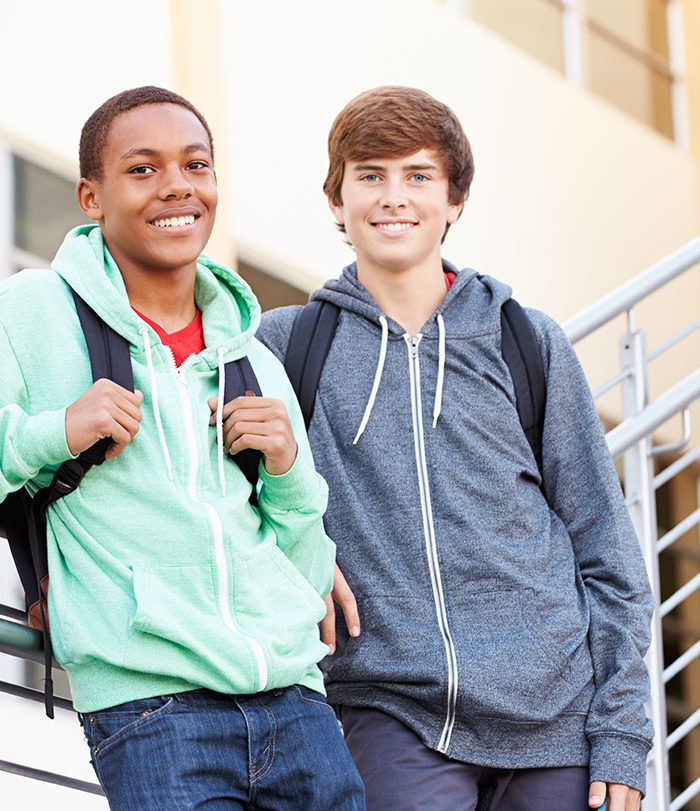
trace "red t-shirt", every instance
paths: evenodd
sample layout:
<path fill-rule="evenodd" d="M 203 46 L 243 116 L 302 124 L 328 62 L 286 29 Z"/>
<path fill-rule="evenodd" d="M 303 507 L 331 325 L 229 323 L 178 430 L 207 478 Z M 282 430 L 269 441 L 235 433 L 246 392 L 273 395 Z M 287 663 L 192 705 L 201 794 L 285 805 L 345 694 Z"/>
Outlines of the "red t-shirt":
<path fill-rule="evenodd" d="M 445 271 L 444 274 L 446 286 L 448 291 L 449 291 L 453 283 L 456 278 L 456 273 L 452 271 Z"/>
<path fill-rule="evenodd" d="M 176 365 L 179 367 L 190 354 L 197 354 L 205 348 L 201 315 L 198 309 L 192 322 L 182 329 L 170 334 L 166 332 L 162 327 L 145 316 L 134 308 L 132 308 L 158 335 L 164 345 L 169 347 L 173 353 Z"/>

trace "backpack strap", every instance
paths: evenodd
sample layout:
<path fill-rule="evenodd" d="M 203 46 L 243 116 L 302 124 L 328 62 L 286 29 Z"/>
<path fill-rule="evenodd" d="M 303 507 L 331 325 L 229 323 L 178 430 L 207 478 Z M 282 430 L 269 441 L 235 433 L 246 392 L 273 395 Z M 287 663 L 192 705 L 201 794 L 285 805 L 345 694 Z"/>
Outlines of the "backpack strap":
<path fill-rule="evenodd" d="M 14 510 L 23 509 L 25 513 L 34 584 L 25 584 L 29 625 L 42 631 L 44 650 L 44 700 L 47 715 L 53 719 L 53 684 L 51 676 L 52 652 L 47 613 L 48 571 L 46 536 L 46 511 L 52 503 L 74 491 L 92 466 L 103 464 L 111 439 L 107 437 L 100 440 L 84 451 L 77 458 L 64 461 L 56 470 L 51 484 L 39 490 L 31 500 L 24 490 L 17 494 Z M 104 322 L 76 292 L 72 291 L 78 315 L 87 345 L 93 381 L 106 377 L 133 392 L 134 386 L 128 342 Z M 17 552 L 15 559 L 22 580 L 22 571 L 27 572 L 30 563 L 25 550 L 18 549 L 16 538 L 11 545 Z"/>
<path fill-rule="evenodd" d="M 226 363 L 224 367 L 224 402 L 226 403 L 239 396 L 262 396 L 261 388 L 248 358 L 244 356 L 236 360 Z M 258 471 L 262 453 L 251 448 L 240 451 L 231 457 L 238 465 L 246 478 L 253 486 L 249 500 L 253 506 L 258 506 L 257 493 Z"/>
<path fill-rule="evenodd" d="M 501 307 L 501 349 L 502 355 L 509 369 L 515 390 L 517 410 L 522 427 L 536 460 L 538 468 L 542 473 L 542 437 L 546 397 L 546 381 L 540 348 L 530 320 L 519 303 L 511 297 Z"/>
<path fill-rule="evenodd" d="M 299 401 L 306 426 L 308 430 L 313 414 L 316 395 L 322 370 L 332 342 L 340 315 L 340 309 L 329 301 L 311 300 L 297 313 L 291 331 L 284 363 L 285 369 Z"/>

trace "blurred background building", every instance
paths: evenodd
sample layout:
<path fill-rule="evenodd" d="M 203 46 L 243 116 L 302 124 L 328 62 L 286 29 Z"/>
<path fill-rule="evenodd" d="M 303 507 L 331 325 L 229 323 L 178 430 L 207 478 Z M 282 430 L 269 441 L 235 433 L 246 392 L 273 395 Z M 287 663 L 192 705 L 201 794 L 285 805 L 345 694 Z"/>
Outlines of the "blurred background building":
<path fill-rule="evenodd" d="M 326 135 L 335 115 L 357 92 L 386 83 L 420 86 L 453 108 L 463 123 L 475 154 L 476 176 L 465 212 L 446 240 L 445 255 L 459 266 L 469 266 L 511 283 L 517 299 L 565 321 L 700 233 L 700 2 L 696 0 L 351 0 L 197 0 L 121 0 L 119 4 L 71 0 L 27 0 L 3 5 L 0 58 L 4 78 L 0 122 L 0 279 L 25 266 L 47 266 L 68 229 L 82 220 L 74 198 L 81 124 L 106 98 L 128 87 L 157 83 L 190 97 L 208 119 L 215 137 L 220 196 L 218 221 L 207 252 L 237 267 L 267 307 L 306 301 L 307 294 L 353 259 L 337 232 L 321 190 L 326 168 Z M 1 695 L 0 758 L 94 780 L 77 723 L 65 712 L 53 723 L 43 719 L 40 706 Z M 698 320 L 700 276 L 696 267 L 639 306 L 650 344 L 660 344 L 681 325 Z M 0 789 L 12 808 L 35 808 L 47 795 L 58 808 L 104 808 L 102 799 L 0 772 Z M 700 572 L 697 520 L 661 559 L 661 590 L 670 593 Z M 671 526 L 698 508 L 698 467 L 695 461 L 658 497 L 658 524 Z M 700 641 L 700 604 L 697 593 L 664 619 L 664 651 L 672 659 Z M 615 374 L 618 365 L 616 337 L 605 331 L 576 345 L 593 386 Z M 655 368 L 648 381 L 652 398 L 698 367 L 700 343 L 692 336 Z M 668 685 L 668 725 L 671 730 L 700 706 L 700 671 L 693 664 Z M 700 735 L 696 727 L 672 749 L 672 795 L 700 777 Z M 20 660 L 0 654 L 0 679 L 31 682 L 35 677 Z M 610 426 L 620 420 L 619 396 L 600 400 L 601 419 Z M 0 602 L 11 602 L 14 583 L 2 565 Z M 662 440 L 678 433 L 672 423 L 662 431 Z"/>

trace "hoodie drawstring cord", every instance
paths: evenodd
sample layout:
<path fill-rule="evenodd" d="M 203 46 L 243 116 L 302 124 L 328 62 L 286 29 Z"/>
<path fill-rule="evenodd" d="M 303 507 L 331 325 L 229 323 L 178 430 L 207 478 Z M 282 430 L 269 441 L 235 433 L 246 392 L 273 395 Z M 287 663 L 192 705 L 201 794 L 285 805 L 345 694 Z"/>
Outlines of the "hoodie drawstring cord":
<path fill-rule="evenodd" d="M 369 420 L 379 386 L 383 370 L 386 355 L 388 339 L 388 327 L 386 319 L 384 315 L 380 315 L 378 319 L 381 325 L 382 331 L 380 350 L 378 363 L 371 391 L 364 414 L 356 435 L 353 441 L 353 445 L 357 444 Z"/>
<path fill-rule="evenodd" d="M 444 320 L 441 314 L 438 314 L 437 319 L 439 338 L 439 352 L 438 371 L 435 396 L 433 415 L 433 428 L 435 428 L 441 411 L 445 360 L 445 333 Z"/>
<path fill-rule="evenodd" d="M 156 379 L 152 361 L 149 333 L 149 328 L 145 326 L 139 330 L 141 331 L 147 362 L 153 405 L 154 415 L 155 419 L 162 452 L 168 473 L 169 479 L 173 481 L 172 467 L 159 410 L 158 392 Z"/>
<path fill-rule="evenodd" d="M 218 470 L 221 492 L 222 496 L 226 496 L 225 478 L 224 471 L 224 453 L 223 430 L 223 415 L 225 378 L 224 353 L 224 347 L 218 348 L 218 399 L 216 413 L 216 427 L 218 458 Z"/>

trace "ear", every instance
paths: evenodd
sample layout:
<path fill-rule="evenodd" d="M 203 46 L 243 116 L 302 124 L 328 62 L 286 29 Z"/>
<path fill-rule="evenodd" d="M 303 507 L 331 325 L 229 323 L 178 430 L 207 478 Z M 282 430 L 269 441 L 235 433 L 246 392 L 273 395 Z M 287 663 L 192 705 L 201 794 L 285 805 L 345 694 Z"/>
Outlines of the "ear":
<path fill-rule="evenodd" d="M 103 216 L 102 209 L 98 199 L 99 185 L 96 180 L 81 178 L 77 184 L 76 193 L 77 202 L 84 215 L 95 220 L 101 220 Z"/>
<path fill-rule="evenodd" d="M 461 215 L 464 207 L 464 202 L 457 204 L 448 204 L 447 220 L 447 224 L 451 225 L 457 221 Z"/>
<path fill-rule="evenodd" d="M 342 204 L 340 205 L 334 203 L 330 197 L 327 198 L 329 207 L 337 223 L 344 226 L 344 208 Z"/>

